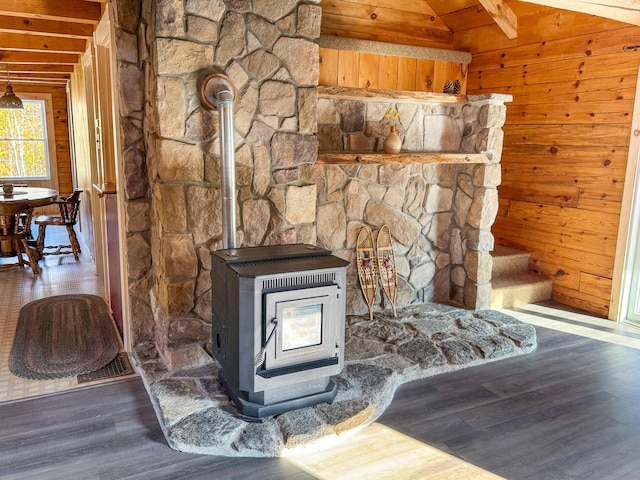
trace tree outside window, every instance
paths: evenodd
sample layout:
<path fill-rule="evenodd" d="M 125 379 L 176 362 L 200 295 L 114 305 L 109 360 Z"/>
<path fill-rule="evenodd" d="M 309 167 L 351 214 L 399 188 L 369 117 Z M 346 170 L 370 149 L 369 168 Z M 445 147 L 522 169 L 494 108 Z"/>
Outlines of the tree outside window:
<path fill-rule="evenodd" d="M 24 109 L 0 109 L 0 179 L 38 180 L 50 178 L 49 160 L 45 108 L 45 102 L 41 100 L 23 100 Z"/>

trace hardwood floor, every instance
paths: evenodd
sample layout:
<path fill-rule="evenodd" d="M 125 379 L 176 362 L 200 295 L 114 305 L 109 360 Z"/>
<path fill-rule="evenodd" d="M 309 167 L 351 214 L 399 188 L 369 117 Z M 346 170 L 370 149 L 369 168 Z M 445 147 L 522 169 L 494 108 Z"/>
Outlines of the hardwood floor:
<path fill-rule="evenodd" d="M 637 373 L 640 366 L 640 350 L 612 344 L 537 327 L 539 339 L 538 350 L 531 354 L 406 385 L 399 389 L 392 405 L 378 421 L 409 435 L 509 479 L 640 479 L 640 402 L 640 386 Z"/>
<path fill-rule="evenodd" d="M 640 479 L 640 385 L 637 373 L 640 369 L 640 350 L 628 347 L 538 327 L 539 345 L 535 353 L 409 383 L 399 389 L 390 407 L 377 423 L 449 453 L 505 478 L 514 479 Z M 0 404 L 0 478 L 5 479 L 224 479 L 233 478 L 288 479 L 333 478 L 316 465 L 313 469 L 304 469 L 304 454 L 293 462 L 286 459 L 242 459 L 199 456 L 175 452 L 167 446 L 146 393 L 139 378 L 28 400 Z M 438 476 L 426 470 L 410 478 L 454 478 L 448 474 Z M 366 456 L 346 459 L 336 454 L 336 461 L 365 462 Z M 455 478 L 478 478 L 462 475 Z"/>

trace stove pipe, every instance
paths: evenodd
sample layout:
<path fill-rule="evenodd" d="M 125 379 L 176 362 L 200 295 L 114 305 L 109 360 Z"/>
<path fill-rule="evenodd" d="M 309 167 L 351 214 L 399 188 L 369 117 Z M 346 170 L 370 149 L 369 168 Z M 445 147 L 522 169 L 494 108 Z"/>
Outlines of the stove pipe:
<path fill-rule="evenodd" d="M 220 119 L 220 140 L 222 177 L 221 182 L 222 194 L 223 249 L 233 249 L 236 245 L 236 189 L 235 166 L 234 131 L 234 120 L 233 113 L 236 90 L 229 77 L 220 73 L 214 73 L 207 76 L 201 80 L 199 90 L 201 102 L 206 109 L 219 111 Z"/>

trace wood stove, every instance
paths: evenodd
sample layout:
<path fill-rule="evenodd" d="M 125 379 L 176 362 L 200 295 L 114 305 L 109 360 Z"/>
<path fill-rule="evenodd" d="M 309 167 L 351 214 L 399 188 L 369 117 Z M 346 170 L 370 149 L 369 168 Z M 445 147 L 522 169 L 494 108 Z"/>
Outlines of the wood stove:
<path fill-rule="evenodd" d="M 344 349 L 346 278 L 347 262 L 316 246 L 301 244 L 216 250 L 212 252 L 212 336 L 213 354 L 222 367 L 219 374 L 221 382 L 242 415 L 255 418 L 263 418 L 287 411 L 334 400 L 337 389 L 330 377 L 341 372 L 344 361 Z"/>

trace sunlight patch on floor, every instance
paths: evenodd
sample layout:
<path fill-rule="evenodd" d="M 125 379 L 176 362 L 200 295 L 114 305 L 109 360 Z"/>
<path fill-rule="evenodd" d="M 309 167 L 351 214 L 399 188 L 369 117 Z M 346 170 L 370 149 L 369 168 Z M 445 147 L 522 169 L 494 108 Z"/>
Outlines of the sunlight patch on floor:
<path fill-rule="evenodd" d="M 367 480 L 390 479 L 399 480 L 412 479 L 483 480 L 503 478 L 401 433 L 379 423 L 373 423 L 344 440 L 340 441 L 317 452 L 289 451 L 286 460 L 320 480 Z"/>
<path fill-rule="evenodd" d="M 510 315 L 526 323 L 559 331 L 632 348 L 640 349 L 640 329 L 633 327 L 622 325 L 612 321 L 573 312 L 560 310 L 539 304 L 528 304 L 510 309 L 500 309 L 504 313 Z"/>

